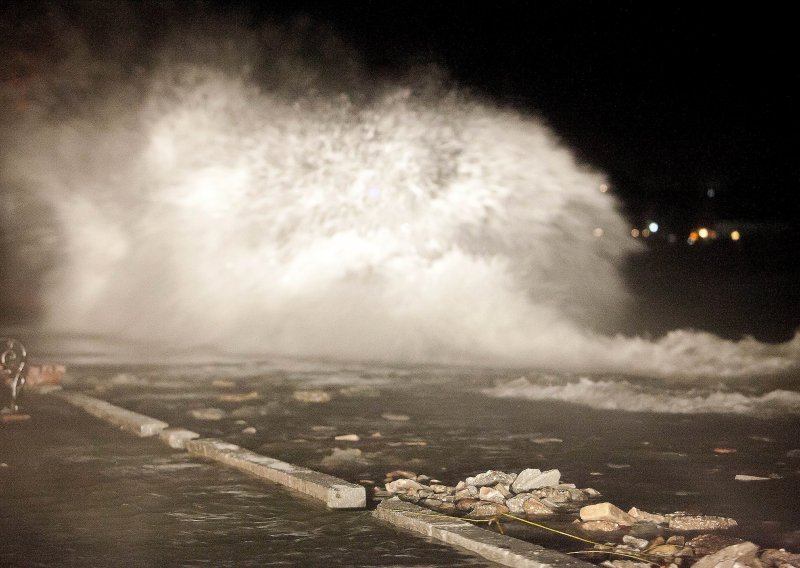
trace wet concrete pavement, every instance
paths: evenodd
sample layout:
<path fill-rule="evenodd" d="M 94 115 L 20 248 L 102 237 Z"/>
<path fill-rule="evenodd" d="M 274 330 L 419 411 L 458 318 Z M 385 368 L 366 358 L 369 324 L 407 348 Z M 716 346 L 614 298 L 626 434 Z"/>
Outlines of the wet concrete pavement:
<path fill-rule="evenodd" d="M 480 559 L 424 539 L 414 537 L 375 522 L 366 511 L 331 511 L 312 500 L 167 447 L 153 439 L 139 439 L 119 431 L 58 400 L 43 396 L 29 396 L 25 409 L 31 420 L 0 425 L 0 565 L 6 566 L 430 566 L 486 566 Z"/>

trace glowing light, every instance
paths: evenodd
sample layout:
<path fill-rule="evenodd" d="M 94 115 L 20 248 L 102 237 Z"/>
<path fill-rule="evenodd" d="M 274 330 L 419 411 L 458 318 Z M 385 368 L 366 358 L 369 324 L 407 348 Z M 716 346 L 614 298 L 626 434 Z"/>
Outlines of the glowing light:
<path fill-rule="evenodd" d="M 602 228 L 598 227 L 593 230 L 593 235 L 598 238 L 602 237 L 604 235 L 604 231 Z"/>
<path fill-rule="evenodd" d="M 703 227 L 703 228 L 698 229 L 697 234 L 698 234 L 700 238 L 704 239 L 708 238 L 709 234 L 709 230 L 707 228 Z"/>
<path fill-rule="evenodd" d="M 609 187 L 608 184 L 604 183 L 599 186 L 599 190 L 600 192 L 605 193 L 609 191 Z"/>
<path fill-rule="evenodd" d="M 653 233 L 655 233 L 658 231 L 659 227 L 658 223 L 654 222 L 650 222 L 648 226 L 649 231 Z"/>
<path fill-rule="evenodd" d="M 694 231 L 692 231 L 689 235 L 688 240 L 690 244 L 692 244 L 696 241 L 698 240 L 699 236 L 698 232 Z"/>
<path fill-rule="evenodd" d="M 715 190 L 712 188 L 711 188 L 707 190 L 707 195 L 709 198 L 713 198 L 715 195 Z"/>
<path fill-rule="evenodd" d="M 650 236 L 651 232 L 649 229 L 646 228 L 641 231 L 641 236 L 646 238 Z"/>
<path fill-rule="evenodd" d="M 634 227 L 631 231 L 631 236 L 635 238 L 637 238 L 640 236 L 640 232 L 639 229 L 635 228 Z"/>
<path fill-rule="evenodd" d="M 737 230 L 733 230 L 730 234 L 730 236 L 731 240 L 736 241 L 740 240 L 741 236 L 740 232 Z"/>

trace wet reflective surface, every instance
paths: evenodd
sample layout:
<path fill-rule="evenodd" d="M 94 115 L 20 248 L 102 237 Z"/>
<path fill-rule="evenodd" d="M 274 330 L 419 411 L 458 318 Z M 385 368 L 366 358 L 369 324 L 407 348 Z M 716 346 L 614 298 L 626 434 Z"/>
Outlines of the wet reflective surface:
<path fill-rule="evenodd" d="M 213 437 L 218 437 L 266 455 L 306 466 L 353 481 L 368 480 L 380 485 L 386 472 L 399 467 L 436 477 L 449 484 L 488 469 L 519 471 L 527 467 L 559 468 L 565 481 L 600 490 L 605 498 L 626 509 L 632 506 L 658 513 L 680 511 L 734 517 L 741 525 L 734 533 L 764 546 L 800 548 L 800 517 L 794 503 L 800 491 L 800 461 L 787 455 L 800 444 L 800 417 L 792 414 L 767 417 L 742 416 L 731 414 L 668 414 L 599 410 L 562 402 L 491 398 L 481 392 L 503 375 L 479 370 L 418 368 L 341 367 L 309 364 L 290 367 L 248 367 L 244 365 L 165 367 L 74 367 L 71 388 L 79 388 L 122 406 Z M 576 550 L 575 543 L 539 533 L 526 536 L 535 542 L 565 550 Z M 219 408 L 224 416 L 218 420 L 202 420 L 196 410 Z M 777 477 L 768 481 L 745 483 L 734 480 L 737 474 Z M 326 402 L 299 401 L 307 391 L 324 393 Z M 360 441 L 334 440 L 337 435 L 356 434 Z"/>
<path fill-rule="evenodd" d="M 140 439 L 117 431 L 58 400 L 28 396 L 26 409 L 33 419 L 0 427 L 0 566 L 383 566 L 412 567 L 460 565 L 483 566 L 480 560 L 447 547 L 397 531 L 374 521 L 367 512 L 334 512 L 309 499 L 221 466 L 192 458 L 152 440 Z"/>

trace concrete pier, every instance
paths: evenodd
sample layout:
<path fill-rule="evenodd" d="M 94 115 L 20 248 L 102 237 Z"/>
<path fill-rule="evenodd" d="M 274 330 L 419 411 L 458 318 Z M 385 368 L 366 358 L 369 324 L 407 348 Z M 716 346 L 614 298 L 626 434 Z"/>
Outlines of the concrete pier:
<path fill-rule="evenodd" d="M 185 447 L 190 453 L 216 460 L 264 479 L 270 480 L 323 501 L 331 509 L 351 509 L 364 508 L 366 504 L 366 492 L 363 486 L 347 482 L 335 477 L 254 453 L 239 446 L 215 439 L 186 440 Z"/>
<path fill-rule="evenodd" d="M 64 391 L 52 392 L 52 394 L 82 409 L 92 415 L 125 430 L 133 433 L 140 437 L 147 437 L 156 435 L 169 426 L 167 423 L 150 417 L 127 410 L 104 401 L 84 394 Z"/>

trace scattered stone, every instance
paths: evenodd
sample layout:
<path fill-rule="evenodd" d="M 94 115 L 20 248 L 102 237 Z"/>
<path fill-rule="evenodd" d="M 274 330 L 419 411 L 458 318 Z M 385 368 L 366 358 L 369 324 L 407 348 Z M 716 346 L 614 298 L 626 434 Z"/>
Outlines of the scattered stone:
<path fill-rule="evenodd" d="M 733 519 L 729 518 L 714 516 L 684 515 L 675 516 L 669 517 L 669 528 L 673 530 L 689 531 L 694 530 L 713 530 L 728 529 L 737 526 L 737 522 Z"/>
<path fill-rule="evenodd" d="M 569 495 L 570 500 L 576 502 L 580 502 L 588 500 L 588 497 L 584 491 L 574 488 L 576 489 L 568 489 L 567 491 Z"/>
<path fill-rule="evenodd" d="M 593 488 L 586 488 L 582 490 L 585 494 L 586 494 L 588 498 L 594 498 L 599 497 L 602 495 L 600 492 Z"/>
<path fill-rule="evenodd" d="M 399 421 L 397 422 L 405 421 L 409 421 L 410 417 L 403 414 L 384 413 L 380 415 L 383 418 L 390 421 Z"/>
<path fill-rule="evenodd" d="M 630 560 L 616 559 L 603 562 L 600 566 L 604 566 L 608 568 L 650 568 L 652 564 L 634 561 Z"/>
<path fill-rule="evenodd" d="M 736 481 L 761 481 L 770 480 L 774 477 L 767 477 L 739 474 L 734 477 Z"/>
<path fill-rule="evenodd" d="M 259 393 L 255 391 L 250 391 L 252 392 L 241 394 L 226 394 L 218 396 L 218 400 L 226 402 L 242 402 L 259 399 L 260 397 Z"/>
<path fill-rule="evenodd" d="M 643 550 L 649 546 L 649 541 L 645 539 L 637 538 L 630 535 L 626 535 L 622 537 L 622 542 L 639 550 Z"/>
<path fill-rule="evenodd" d="M 682 546 L 686 545 L 685 544 L 685 536 L 681 535 L 674 535 L 667 538 L 666 543 L 669 544 L 674 544 Z"/>
<path fill-rule="evenodd" d="M 424 506 L 429 508 L 436 509 L 440 508 L 443 504 L 441 500 L 433 498 L 425 498 L 420 501 L 420 505 Z"/>
<path fill-rule="evenodd" d="M 346 434 L 342 435 L 338 435 L 334 437 L 334 440 L 339 441 L 347 441 L 356 442 L 360 441 L 360 437 L 356 434 Z"/>
<path fill-rule="evenodd" d="M 466 486 L 463 490 L 456 491 L 455 496 L 456 500 L 466 498 L 478 498 L 479 492 L 478 488 L 474 486 Z"/>
<path fill-rule="evenodd" d="M 741 539 L 730 536 L 719 534 L 703 534 L 697 536 L 690 540 L 687 544 L 692 547 L 698 556 L 706 556 L 717 552 L 732 545 L 745 542 Z"/>
<path fill-rule="evenodd" d="M 669 558 L 673 557 L 685 547 L 674 544 L 661 544 L 652 547 L 648 549 L 648 554 L 665 558 Z"/>
<path fill-rule="evenodd" d="M 399 493 L 404 491 L 408 489 L 424 489 L 425 486 L 412 479 L 403 478 L 386 484 L 385 487 L 388 492 L 393 493 Z"/>
<path fill-rule="evenodd" d="M 350 448 L 346 449 L 334 448 L 332 454 L 324 457 L 321 461 L 322 466 L 335 466 L 343 464 L 356 463 L 368 463 L 362 456 L 362 450 L 355 448 Z"/>
<path fill-rule="evenodd" d="M 480 500 L 504 504 L 505 502 L 505 497 L 497 490 L 493 488 L 484 486 L 480 488 L 479 494 Z"/>
<path fill-rule="evenodd" d="M 436 483 L 431 483 L 430 486 L 431 490 L 432 490 L 436 493 L 446 493 L 451 489 L 447 486 L 442 484 Z"/>
<path fill-rule="evenodd" d="M 515 493 L 520 493 L 543 487 L 553 487 L 557 486 L 560 480 L 560 473 L 558 469 L 554 469 L 543 472 L 537 469 L 526 469 L 520 473 L 511 485 L 512 489 Z"/>
<path fill-rule="evenodd" d="M 633 517 L 636 521 L 641 522 L 648 522 L 656 524 L 663 524 L 667 522 L 667 517 L 663 515 L 655 514 L 646 512 L 640 510 L 633 506 L 628 512 L 629 515 Z"/>
<path fill-rule="evenodd" d="M 610 520 L 592 520 L 579 523 L 579 528 L 588 532 L 613 532 L 621 529 L 620 525 Z"/>
<path fill-rule="evenodd" d="M 201 436 L 197 433 L 183 428 L 171 427 L 173 428 L 166 428 L 159 433 L 159 438 L 172 448 L 179 449 L 185 449 L 185 445 L 188 440 L 198 439 Z"/>
<path fill-rule="evenodd" d="M 379 432 L 374 432 L 370 434 L 370 438 L 382 438 L 382 434 Z"/>
<path fill-rule="evenodd" d="M 310 403 L 325 403 L 331 401 L 331 395 L 323 390 L 298 390 L 293 392 L 293 398 L 301 402 Z"/>
<path fill-rule="evenodd" d="M 250 426 L 245 428 L 241 431 L 244 434 L 253 435 L 251 434 L 256 434 L 257 431 L 255 427 Z"/>
<path fill-rule="evenodd" d="M 554 511 L 544 503 L 535 497 L 530 497 L 523 502 L 522 505 L 524 513 L 528 515 L 548 515 L 553 514 Z"/>
<path fill-rule="evenodd" d="M 190 415 L 194 418 L 198 420 L 212 421 L 216 421 L 220 420 L 226 416 L 226 414 L 224 410 L 216 408 L 202 408 L 200 409 L 194 409 L 190 411 Z"/>
<path fill-rule="evenodd" d="M 413 479 L 417 479 L 417 474 L 413 472 L 406 470 L 394 470 L 386 474 L 386 478 L 396 478 Z"/>
<path fill-rule="evenodd" d="M 751 542 L 746 541 L 726 547 L 713 554 L 704 557 L 697 561 L 693 566 L 695 568 L 734 568 L 734 566 L 748 565 L 754 561 L 759 548 Z"/>
<path fill-rule="evenodd" d="M 456 500 L 455 504 L 456 510 L 467 512 L 472 511 L 477 504 L 480 503 L 480 500 L 476 498 L 464 498 Z"/>
<path fill-rule="evenodd" d="M 520 494 L 506 500 L 505 504 L 509 509 L 511 513 L 516 514 L 522 514 L 525 512 L 523 506 L 524 501 L 532 497 L 532 495 L 528 493 Z"/>
<path fill-rule="evenodd" d="M 597 521 L 608 520 L 621 525 L 630 526 L 634 524 L 636 519 L 609 502 L 595 504 L 586 506 L 580 509 L 580 518 L 584 521 Z"/>
<path fill-rule="evenodd" d="M 505 499 L 513 497 L 513 494 L 510 490 L 508 485 L 501 483 L 497 483 L 494 487 L 497 491 L 501 493 Z"/>
<path fill-rule="evenodd" d="M 790 553 L 783 549 L 768 549 L 763 551 L 760 557 L 761 562 L 767 566 L 782 567 L 796 567 L 800 566 L 800 554 Z"/>
<path fill-rule="evenodd" d="M 479 501 L 474 507 L 468 516 L 474 518 L 495 516 L 504 513 L 508 513 L 509 511 L 508 507 L 500 503 L 481 501 Z"/>
<path fill-rule="evenodd" d="M 510 475 L 501 471 L 489 470 L 474 477 L 469 477 L 465 480 L 467 485 L 471 485 L 477 487 L 490 486 L 499 483 L 511 484 L 514 480 Z"/>

